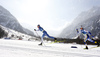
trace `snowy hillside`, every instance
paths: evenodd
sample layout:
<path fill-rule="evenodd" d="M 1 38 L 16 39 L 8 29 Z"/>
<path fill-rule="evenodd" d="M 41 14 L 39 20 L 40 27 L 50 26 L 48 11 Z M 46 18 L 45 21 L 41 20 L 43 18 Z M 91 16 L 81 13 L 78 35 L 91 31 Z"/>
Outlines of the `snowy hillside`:
<path fill-rule="evenodd" d="M 37 45 L 41 42 L 35 41 L 28 41 L 14 40 L 8 40 L 0 39 L 0 49 L 1 53 L 0 51 L 0 57 L 100 57 L 100 48 L 96 48 L 87 50 L 82 49 L 84 48 L 84 45 L 72 44 L 68 44 L 58 43 L 52 44 L 48 44 L 48 41 L 47 43 L 46 41 L 44 46 L 39 46 Z M 76 46 L 79 48 L 71 48 L 71 46 Z M 94 47 L 91 45 L 89 45 L 89 47 Z"/>
<path fill-rule="evenodd" d="M 28 41 L 30 39 L 37 39 L 34 37 L 23 33 L 10 29 L 5 27 L 1 25 L 0 24 L 0 28 L 1 30 L 0 31 L 4 31 L 2 32 L 4 33 L 0 32 L 3 34 L 0 34 L 0 38 L 3 37 L 1 38 L 7 39 L 20 40 L 27 40 Z"/>
<path fill-rule="evenodd" d="M 64 29 L 60 35 L 60 37 L 71 38 L 78 36 L 77 35 L 76 29 L 79 29 L 80 31 L 81 24 L 84 28 L 85 29 L 91 32 L 93 34 L 91 35 L 97 36 L 100 40 L 100 7 L 94 7 L 90 9 L 90 10 L 82 12 L 83 13 L 79 14 L 77 18 L 75 19 L 74 20 L 71 25 L 70 25 Z"/>
<path fill-rule="evenodd" d="M 14 16 L 6 9 L 1 6 L 0 7 L 0 25 L 1 25 L 14 30 L 27 34 L 34 36 L 34 33 L 22 27 Z"/>

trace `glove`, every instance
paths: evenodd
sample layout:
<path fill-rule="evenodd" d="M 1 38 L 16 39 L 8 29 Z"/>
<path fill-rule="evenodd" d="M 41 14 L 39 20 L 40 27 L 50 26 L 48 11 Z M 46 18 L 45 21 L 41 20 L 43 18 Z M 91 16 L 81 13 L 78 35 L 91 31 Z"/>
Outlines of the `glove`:
<path fill-rule="evenodd" d="M 76 29 L 77 33 L 79 33 L 78 29 Z"/>
<path fill-rule="evenodd" d="M 36 31 L 36 29 L 33 30 Z"/>

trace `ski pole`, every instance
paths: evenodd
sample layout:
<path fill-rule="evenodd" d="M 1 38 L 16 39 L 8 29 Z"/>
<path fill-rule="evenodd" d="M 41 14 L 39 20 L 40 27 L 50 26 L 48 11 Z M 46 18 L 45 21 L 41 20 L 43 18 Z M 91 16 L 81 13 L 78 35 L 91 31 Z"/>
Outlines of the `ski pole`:
<path fill-rule="evenodd" d="M 40 37 L 36 31 L 35 31 L 38 37 L 39 36 Z"/>
<path fill-rule="evenodd" d="M 35 32 L 37 36 L 39 36 L 39 38 L 41 38 L 38 33 L 37 34 L 36 29 L 34 29 Z"/>
<path fill-rule="evenodd" d="M 79 39 L 80 39 L 79 35 L 79 31 L 80 30 L 76 29 L 78 36 Z M 79 42 L 79 44 L 81 44 L 80 41 Z M 82 48 L 82 45 L 81 46 Z"/>

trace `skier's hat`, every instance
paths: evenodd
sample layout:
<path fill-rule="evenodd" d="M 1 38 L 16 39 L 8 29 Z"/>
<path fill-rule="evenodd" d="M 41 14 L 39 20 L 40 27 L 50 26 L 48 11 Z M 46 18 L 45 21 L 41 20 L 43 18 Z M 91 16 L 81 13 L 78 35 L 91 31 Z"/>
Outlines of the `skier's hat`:
<path fill-rule="evenodd" d="M 36 25 L 40 27 L 40 24 Z"/>

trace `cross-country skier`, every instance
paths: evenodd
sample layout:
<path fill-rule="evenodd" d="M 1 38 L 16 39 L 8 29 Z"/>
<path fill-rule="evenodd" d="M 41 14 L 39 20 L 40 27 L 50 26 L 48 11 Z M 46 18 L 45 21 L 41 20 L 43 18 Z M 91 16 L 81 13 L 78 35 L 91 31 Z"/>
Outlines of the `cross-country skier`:
<path fill-rule="evenodd" d="M 38 30 L 34 29 L 34 31 L 39 31 L 43 32 L 43 34 L 41 38 L 41 43 L 38 45 L 42 45 L 43 44 L 43 40 L 44 36 L 48 36 L 50 38 L 54 39 L 55 42 L 57 39 L 51 36 L 49 36 L 49 34 L 39 25 L 37 25 Z"/>
<path fill-rule="evenodd" d="M 86 49 L 88 49 L 88 47 L 86 41 L 89 40 L 89 41 L 97 44 L 97 48 L 99 45 L 99 43 L 93 40 L 91 40 L 89 35 L 91 35 L 91 33 L 90 32 L 85 30 L 81 27 L 80 29 L 82 34 L 85 36 L 84 41 L 85 46 L 86 44 Z"/>

